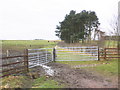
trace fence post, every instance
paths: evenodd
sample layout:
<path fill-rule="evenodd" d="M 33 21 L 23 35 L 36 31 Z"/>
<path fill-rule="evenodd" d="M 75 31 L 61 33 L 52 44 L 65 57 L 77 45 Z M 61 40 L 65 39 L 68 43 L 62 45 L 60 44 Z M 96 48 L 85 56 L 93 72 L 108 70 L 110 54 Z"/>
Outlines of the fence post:
<path fill-rule="evenodd" d="M 104 58 L 106 61 L 106 48 L 104 48 Z"/>
<path fill-rule="evenodd" d="M 29 72 L 29 68 L 28 61 L 28 49 L 25 49 L 24 54 L 24 65 L 26 66 L 27 70 L 27 72 Z"/>
<path fill-rule="evenodd" d="M 98 48 L 98 62 L 100 60 L 100 56 L 99 47 Z"/>
<path fill-rule="evenodd" d="M 57 49 L 53 48 L 53 59 L 54 63 L 56 59 L 56 50 Z"/>

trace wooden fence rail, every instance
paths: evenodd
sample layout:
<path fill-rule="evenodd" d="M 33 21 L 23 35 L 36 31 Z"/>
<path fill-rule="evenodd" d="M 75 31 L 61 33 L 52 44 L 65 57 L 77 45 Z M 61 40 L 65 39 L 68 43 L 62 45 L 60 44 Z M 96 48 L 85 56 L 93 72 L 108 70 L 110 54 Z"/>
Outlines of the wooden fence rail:
<path fill-rule="evenodd" d="M 107 59 L 120 58 L 120 48 L 103 48 L 105 49 L 100 49 L 99 52 L 99 58 L 101 59 L 105 59 L 106 60 Z"/>
<path fill-rule="evenodd" d="M 29 68 L 28 70 L 28 61 L 27 56 L 28 58 L 27 50 L 26 48 L 24 55 L 12 56 L 4 57 L 0 58 L 1 60 L 2 58 L 2 65 L 0 65 L 1 70 L 2 69 L 0 73 L 2 73 L 2 75 L 0 75 L 0 77 L 10 76 L 9 75 L 20 73 L 23 72 L 28 72 Z"/>

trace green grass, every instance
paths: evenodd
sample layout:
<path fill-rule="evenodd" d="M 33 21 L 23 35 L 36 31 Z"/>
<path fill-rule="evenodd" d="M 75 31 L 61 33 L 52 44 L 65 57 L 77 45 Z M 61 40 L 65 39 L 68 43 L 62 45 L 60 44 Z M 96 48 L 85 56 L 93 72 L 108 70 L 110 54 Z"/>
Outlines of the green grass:
<path fill-rule="evenodd" d="M 34 82 L 32 86 L 32 88 L 62 88 L 64 86 L 62 85 L 58 85 L 60 84 L 56 81 L 46 77 L 47 76 L 43 76 L 39 78 L 34 80 Z"/>
<path fill-rule="evenodd" d="M 40 87 L 41 88 L 63 88 L 57 84 L 59 83 L 53 80 L 47 80 L 47 81 L 43 83 Z"/>
<path fill-rule="evenodd" d="M 33 80 L 29 78 L 26 76 L 10 76 L 2 78 L 2 86 L 0 86 L 0 89 L 7 88 L 62 88 L 65 86 L 61 84 L 60 84 L 56 81 L 50 78 L 51 77 L 42 76 L 38 78 Z"/>
<path fill-rule="evenodd" d="M 112 75 L 118 75 L 118 60 L 112 60 L 108 62 L 111 64 L 105 64 L 98 66 L 90 68 L 100 73 Z"/>

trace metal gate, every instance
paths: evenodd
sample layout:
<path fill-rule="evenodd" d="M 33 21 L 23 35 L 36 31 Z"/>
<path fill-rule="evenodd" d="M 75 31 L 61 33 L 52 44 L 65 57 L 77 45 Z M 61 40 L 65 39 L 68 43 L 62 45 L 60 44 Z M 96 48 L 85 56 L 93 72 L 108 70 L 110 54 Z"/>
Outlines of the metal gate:
<path fill-rule="evenodd" d="M 56 61 L 87 61 L 94 60 L 98 60 L 98 46 L 91 46 L 87 47 L 83 46 L 85 47 L 57 47 L 56 49 L 56 53 L 57 57 L 56 55 Z"/>
<path fill-rule="evenodd" d="M 41 64 L 45 64 L 53 61 L 53 48 L 44 48 L 42 49 L 28 49 L 28 64 L 29 68 L 35 67 L 36 66 L 40 66 Z"/>

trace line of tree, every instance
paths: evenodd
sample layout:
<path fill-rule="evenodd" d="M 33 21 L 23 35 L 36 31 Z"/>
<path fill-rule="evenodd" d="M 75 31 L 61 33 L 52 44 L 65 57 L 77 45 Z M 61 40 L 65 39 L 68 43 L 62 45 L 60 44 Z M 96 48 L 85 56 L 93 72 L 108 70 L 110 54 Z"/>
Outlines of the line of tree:
<path fill-rule="evenodd" d="M 76 43 L 80 41 L 81 39 L 83 43 L 86 39 L 88 42 L 91 41 L 91 34 L 93 30 L 97 29 L 100 24 L 98 20 L 98 18 L 95 12 L 93 11 L 88 11 L 84 10 L 79 13 L 75 13 L 77 12 L 73 10 L 71 10 L 69 14 L 66 14 L 65 19 L 61 22 L 58 23 L 61 25 L 57 25 L 56 28 L 56 36 L 57 36 L 62 40 L 63 40 L 67 43 Z"/>

